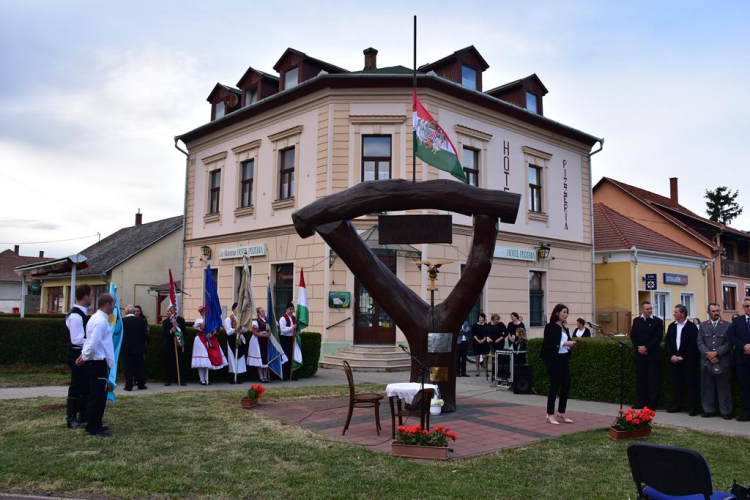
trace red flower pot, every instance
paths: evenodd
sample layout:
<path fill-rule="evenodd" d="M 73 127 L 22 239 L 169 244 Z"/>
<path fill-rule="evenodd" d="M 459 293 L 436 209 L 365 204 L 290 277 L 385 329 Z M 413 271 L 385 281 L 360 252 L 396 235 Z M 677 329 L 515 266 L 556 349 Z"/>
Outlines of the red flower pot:
<path fill-rule="evenodd" d="M 620 430 L 610 426 L 609 431 L 609 437 L 614 440 L 627 439 L 650 436 L 651 430 L 650 428 L 630 430 Z"/>
<path fill-rule="evenodd" d="M 249 409 L 254 407 L 258 405 L 260 400 L 256 398 L 252 399 L 246 397 L 241 399 L 241 407 L 245 409 Z"/>
<path fill-rule="evenodd" d="M 408 445 L 392 442 L 392 455 L 407 458 L 411 458 L 431 460 L 447 460 L 448 447 L 428 446 Z"/>

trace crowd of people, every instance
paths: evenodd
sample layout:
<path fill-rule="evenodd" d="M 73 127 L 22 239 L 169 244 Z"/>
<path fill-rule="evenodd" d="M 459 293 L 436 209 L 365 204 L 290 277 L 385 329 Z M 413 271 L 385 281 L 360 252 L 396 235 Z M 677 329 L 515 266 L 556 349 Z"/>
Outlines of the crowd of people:
<path fill-rule="evenodd" d="M 511 313 L 511 320 L 507 325 L 502 322 L 499 314 L 491 314 L 489 323 L 487 323 L 485 313 L 479 312 L 475 325 L 471 326 L 467 320 L 462 326 L 457 341 L 457 356 L 458 362 L 456 371 L 457 376 L 468 377 L 466 369 L 469 343 L 471 340 L 476 370 L 475 376 L 480 377 L 482 370 L 489 376 L 489 360 L 497 352 L 513 352 L 514 364 L 526 364 L 527 329 L 516 312 Z M 504 365 L 498 368 L 501 373 L 509 370 L 509 366 Z M 504 356 L 503 363 L 507 362 L 508 358 Z"/>

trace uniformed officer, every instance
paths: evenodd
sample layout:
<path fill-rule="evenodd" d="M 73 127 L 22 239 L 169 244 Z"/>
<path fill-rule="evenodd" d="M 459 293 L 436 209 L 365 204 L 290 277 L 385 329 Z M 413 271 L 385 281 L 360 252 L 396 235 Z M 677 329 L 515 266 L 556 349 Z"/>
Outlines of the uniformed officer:
<path fill-rule="evenodd" d="M 716 415 L 715 401 L 718 395 L 719 409 L 720 413 L 725 420 L 731 419 L 732 407 L 732 400 L 730 380 L 730 368 L 732 363 L 730 338 L 728 332 L 730 324 L 721 318 L 719 304 L 711 303 L 708 307 L 709 320 L 701 323 L 698 336 L 698 348 L 701 354 L 701 379 L 702 405 L 704 412 L 701 417 L 708 418 Z"/>
<path fill-rule="evenodd" d="M 85 332 L 89 317 L 88 310 L 92 300 L 91 296 L 92 286 L 85 284 L 75 287 L 76 302 L 66 315 L 65 325 L 69 338 L 67 353 L 67 363 L 71 370 L 71 378 L 67 401 L 67 415 L 66 419 L 68 428 L 82 428 L 87 421 L 88 380 L 85 367 L 75 363 L 80 354 L 86 337 Z"/>
<path fill-rule="evenodd" d="M 638 403 L 634 408 L 640 409 L 646 406 L 655 410 L 659 397 L 660 347 L 664 334 L 663 320 L 653 315 L 653 306 L 648 300 L 641 303 L 642 315 L 634 320 L 631 331 L 631 339 L 634 349 Z"/>

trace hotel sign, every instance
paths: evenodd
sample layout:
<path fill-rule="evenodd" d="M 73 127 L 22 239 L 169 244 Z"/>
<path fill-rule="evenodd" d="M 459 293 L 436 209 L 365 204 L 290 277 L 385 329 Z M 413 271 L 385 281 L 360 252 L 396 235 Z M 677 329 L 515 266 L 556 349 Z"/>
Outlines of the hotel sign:
<path fill-rule="evenodd" d="M 663 281 L 665 284 L 680 285 L 688 285 L 688 277 L 687 275 L 667 273 L 663 273 Z"/>
<path fill-rule="evenodd" d="M 493 257 L 498 258 L 535 262 L 537 260 L 535 250 L 508 247 L 500 246 L 496 246 L 494 252 Z"/>
<path fill-rule="evenodd" d="M 266 244 L 253 245 L 240 247 L 219 249 L 219 259 L 231 259 L 240 258 L 244 255 L 251 257 L 263 256 L 266 255 Z"/>

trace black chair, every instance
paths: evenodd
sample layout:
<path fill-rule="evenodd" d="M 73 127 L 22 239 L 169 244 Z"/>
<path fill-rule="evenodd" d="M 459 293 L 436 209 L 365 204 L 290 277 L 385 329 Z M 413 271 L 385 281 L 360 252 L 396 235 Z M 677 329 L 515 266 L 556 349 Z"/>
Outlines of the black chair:
<path fill-rule="evenodd" d="M 703 457 L 698 453 L 692 450 L 682 448 L 641 443 L 634 443 L 629 446 L 627 450 L 632 475 L 638 491 L 638 499 L 667 500 L 681 499 L 686 500 L 724 500 L 737 499 L 731 493 L 713 492 L 711 476 L 708 465 Z"/>

